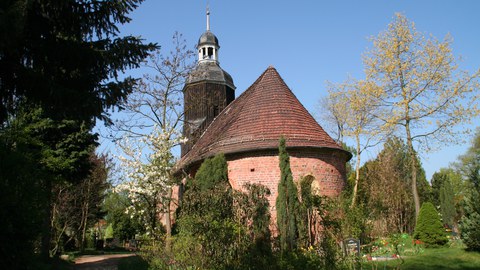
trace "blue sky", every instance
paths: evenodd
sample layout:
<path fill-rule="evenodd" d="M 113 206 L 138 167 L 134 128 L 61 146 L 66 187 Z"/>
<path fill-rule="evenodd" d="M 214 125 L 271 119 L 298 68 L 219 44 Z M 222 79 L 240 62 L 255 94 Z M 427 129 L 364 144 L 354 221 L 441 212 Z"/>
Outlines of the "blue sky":
<path fill-rule="evenodd" d="M 443 39 L 448 32 L 454 39 L 453 48 L 454 54 L 463 58 L 459 68 L 472 72 L 480 67 L 480 1 L 411 0 L 343 1 L 320 1 L 246 0 L 242 1 L 213 0 L 209 1 L 211 15 L 211 31 L 218 37 L 220 45 L 219 58 L 221 67 L 231 74 L 237 87 L 236 96 L 240 95 L 270 65 L 274 66 L 290 88 L 309 111 L 315 115 L 319 113 L 317 107 L 319 99 L 326 94 L 326 81 L 341 82 L 349 75 L 360 80 L 363 76 L 361 56 L 371 44 L 367 37 L 375 36 L 387 27 L 396 12 L 401 12 L 416 24 L 417 30 L 431 34 L 438 39 Z M 147 0 L 131 14 L 132 22 L 120 28 L 123 35 L 131 34 L 159 44 L 165 52 L 170 50 L 171 38 L 175 31 L 182 33 L 192 49 L 206 28 L 205 10 L 207 1 L 182 0 L 170 1 Z M 444 147 L 441 151 L 430 153 L 422 153 L 422 162 L 428 178 L 441 167 L 447 166 L 466 150 L 468 145 Z M 377 153 L 374 149 L 363 158 L 373 158 Z M 131 74 L 142 74 L 140 69 Z"/>

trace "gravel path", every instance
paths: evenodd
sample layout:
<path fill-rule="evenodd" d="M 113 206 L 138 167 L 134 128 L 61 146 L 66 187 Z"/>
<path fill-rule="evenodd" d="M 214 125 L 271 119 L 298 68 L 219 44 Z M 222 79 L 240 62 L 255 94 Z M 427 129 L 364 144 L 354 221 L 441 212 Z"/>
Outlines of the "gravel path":
<path fill-rule="evenodd" d="M 117 270 L 118 262 L 121 258 L 135 256 L 135 254 L 113 254 L 109 255 L 87 255 L 78 257 L 75 261 L 75 264 L 73 269 L 78 270 Z"/>

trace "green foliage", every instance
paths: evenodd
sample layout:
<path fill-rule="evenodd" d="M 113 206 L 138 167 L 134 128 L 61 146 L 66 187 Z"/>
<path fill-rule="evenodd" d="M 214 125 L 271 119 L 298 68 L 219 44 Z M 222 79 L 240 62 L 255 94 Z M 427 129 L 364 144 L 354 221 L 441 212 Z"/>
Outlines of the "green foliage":
<path fill-rule="evenodd" d="M 35 240 L 40 235 L 42 226 L 42 217 L 46 209 L 45 190 L 41 178 L 45 173 L 42 169 L 37 166 L 37 160 L 34 153 L 28 153 L 28 145 L 23 144 L 17 144 L 15 148 L 10 145 L 4 135 L 0 133 L 0 203 L 2 207 L 0 207 L 0 265 L 9 269 L 19 269 L 24 265 L 29 263 L 35 247 Z"/>
<path fill-rule="evenodd" d="M 435 172 L 432 176 L 431 182 L 432 192 L 432 198 L 431 202 L 436 206 L 440 206 L 440 190 L 444 182 L 448 180 L 449 178 L 449 173 L 444 169 L 443 169 L 438 172 Z"/>
<path fill-rule="evenodd" d="M 367 243 L 371 240 L 370 236 L 372 231 L 372 227 L 371 223 L 369 219 L 369 211 L 364 204 L 357 204 L 353 207 L 350 207 L 350 199 L 341 198 L 340 203 L 342 206 L 343 219 L 342 220 L 342 235 L 345 237 L 351 237 L 355 238 L 360 239 L 361 243 Z"/>
<path fill-rule="evenodd" d="M 130 240 L 134 238 L 136 234 L 140 234 L 145 233 L 141 225 L 138 220 L 131 218 L 126 212 L 127 208 L 130 204 L 127 194 L 121 193 L 109 192 L 106 197 L 103 206 L 104 211 L 107 213 L 106 218 L 107 222 L 112 225 L 113 232 L 113 236 L 118 239 L 122 241 Z"/>
<path fill-rule="evenodd" d="M 440 211 L 442 218 L 443 224 L 447 225 L 451 228 L 454 224 L 454 219 L 456 215 L 456 212 L 454 200 L 454 195 L 452 186 L 449 179 L 446 179 L 443 183 L 440 189 Z"/>
<path fill-rule="evenodd" d="M 0 141 L 2 153 L 2 166 L 10 165 L 2 169 L 1 198 L 1 265 L 15 270 L 15 263 L 24 264 L 28 254 L 33 254 L 35 247 L 47 259 L 50 242 L 52 203 L 52 191 L 58 185 L 76 185 L 82 182 L 89 173 L 90 167 L 89 157 L 95 145 L 96 136 L 90 133 L 96 117 L 108 121 L 107 110 L 119 105 L 133 88 L 135 80 L 129 77 L 122 79 L 118 78 L 119 73 L 139 64 L 155 46 L 151 44 L 144 45 L 138 37 L 118 37 L 117 23 L 126 23 L 130 20 L 126 15 L 136 7 L 142 0 L 104 1 L 34 1 L 12 0 L 2 2 L 0 9 L 0 82 Z M 42 244 L 39 249 L 38 244 L 40 239 Z"/>
<path fill-rule="evenodd" d="M 178 234 L 174 240 L 173 252 L 178 260 L 185 264 L 195 266 L 204 269 L 223 269 L 227 266 L 232 264 L 235 257 L 237 248 L 235 239 L 241 232 L 242 228 L 235 223 L 233 209 L 233 192 L 227 177 L 227 164 L 224 155 L 218 155 L 211 159 L 208 159 L 201 165 L 193 182 L 189 183 L 189 188 L 185 191 L 178 220 Z"/>
<path fill-rule="evenodd" d="M 406 144 L 400 139 L 396 137 L 392 137 L 387 140 L 384 147 L 375 160 L 366 162 L 360 171 L 361 177 L 358 203 L 363 205 L 368 211 L 369 219 L 375 220 L 373 230 L 376 236 L 386 236 L 394 233 L 403 232 L 412 233 L 415 226 L 415 212 L 414 203 L 412 198 L 411 179 L 411 168 L 410 164 L 411 160 Z M 426 179 L 425 174 L 417 157 L 417 187 L 421 201 L 428 201 L 430 197 L 430 187 Z"/>
<path fill-rule="evenodd" d="M 460 224 L 461 232 L 461 237 L 463 241 L 467 248 L 471 250 L 480 251 L 480 195 L 477 191 L 476 194 L 467 200 L 465 204 L 465 214 L 462 219 Z"/>
<path fill-rule="evenodd" d="M 142 257 L 138 256 L 129 256 L 131 257 L 121 258 L 118 263 L 118 270 L 153 270 L 153 269 L 149 267 L 148 262 L 143 259 Z"/>
<path fill-rule="evenodd" d="M 240 259 L 240 264 L 249 265 L 255 265 L 260 268 L 265 267 L 271 263 L 269 259 L 272 257 L 271 243 L 270 220 L 269 203 L 267 197 L 270 193 L 269 189 L 261 185 L 255 184 L 245 184 L 245 192 L 236 192 L 234 197 L 235 201 L 235 219 L 238 223 L 239 226 L 243 225 L 244 236 L 241 244 L 245 249 L 244 255 Z"/>
<path fill-rule="evenodd" d="M 321 260 L 320 256 L 318 256 L 314 250 L 308 250 L 302 251 L 293 251 L 287 252 L 279 258 L 278 265 L 278 269 L 292 270 L 297 269 L 328 269 L 321 266 L 325 262 Z M 329 269 L 335 269 L 334 267 Z"/>
<path fill-rule="evenodd" d="M 25 258 L 19 259 L 22 255 L 33 254 L 34 243 L 41 236 L 50 236 L 50 223 L 53 186 L 69 183 L 76 185 L 86 178 L 91 169 L 90 154 L 94 149 L 96 136 L 89 133 L 90 127 L 84 122 L 69 120 L 56 121 L 46 117 L 42 109 L 26 106 L 18 109 L 17 117 L 11 119 L 9 125 L 0 131 L 0 140 L 2 157 L 1 166 L 6 166 L 1 169 L 1 192 L 0 201 L 2 205 L 1 216 L 3 221 L 0 226 L 0 234 L 7 233 L 2 236 L 1 257 L 11 261 L 2 264 L 7 266 L 11 263 L 22 263 Z M 46 237 L 44 241 L 44 253 L 48 254 L 50 239 Z M 17 248 L 17 244 L 19 249 L 15 256 L 7 255 Z M 18 211 L 19 206 L 23 206 L 22 211 Z"/>
<path fill-rule="evenodd" d="M 106 111 L 123 101 L 134 85 L 135 80 L 129 77 L 121 80 L 118 75 L 127 69 L 138 67 L 140 63 L 155 46 L 151 44 L 144 45 L 140 38 L 131 36 L 119 37 L 119 30 L 116 24 L 124 24 L 131 20 L 126 16 L 140 4 L 143 0 L 124 0 L 91 2 L 87 1 L 45 1 L 39 0 L 31 1 L 13 0 L 2 5 L 2 15 L 4 9 L 9 14 L 8 23 L 15 31 L 11 31 L 1 27 L 0 64 L 2 68 L 0 75 L 0 95 L 1 99 L 0 112 L 0 124 L 6 120 L 8 113 L 15 113 L 17 102 L 25 99 L 34 104 L 41 105 L 47 114 L 56 119 L 73 119 L 89 121 L 94 117 L 107 118 Z"/>
<path fill-rule="evenodd" d="M 99 219 L 103 218 L 104 213 L 101 207 L 105 197 L 105 192 L 108 186 L 107 178 L 109 169 L 108 160 L 106 156 L 97 157 L 94 153 L 90 153 L 89 160 L 91 164 L 91 169 L 89 174 L 78 183 L 54 183 L 52 190 L 53 195 L 52 204 L 51 222 L 52 228 L 52 246 L 49 251 L 53 255 L 69 249 L 78 248 L 83 251 L 85 247 L 87 230 L 95 224 Z"/>
<path fill-rule="evenodd" d="M 277 223 L 280 241 L 280 247 L 282 251 L 289 251 L 294 250 L 297 246 L 297 242 L 299 234 L 298 224 L 299 220 L 298 214 L 299 204 L 297 188 L 294 182 L 290 166 L 289 156 L 286 150 L 286 141 L 284 137 L 281 137 L 279 143 L 279 156 L 281 177 L 278 186 L 278 193 L 276 201 L 277 219 Z"/>
<path fill-rule="evenodd" d="M 202 165 L 196 174 L 195 179 L 195 185 L 202 191 L 206 190 L 211 189 L 221 182 L 225 183 L 228 179 L 228 169 L 225 158 L 223 154 L 219 154 L 214 157 L 210 159 L 206 159 L 202 164 Z"/>
<path fill-rule="evenodd" d="M 439 215 L 432 203 L 428 202 L 423 203 L 418 217 L 417 224 L 415 230 L 414 238 L 419 240 L 425 243 L 427 247 L 435 247 L 445 245 L 448 241 L 445 234 L 445 230 L 443 226 Z"/>
<path fill-rule="evenodd" d="M 461 221 L 461 237 L 465 245 L 471 250 L 480 251 L 480 130 L 478 130 L 472 145 L 469 149 L 466 155 L 462 157 L 463 165 L 463 169 L 467 178 L 469 190 L 465 199 L 464 210 L 464 215 Z"/>

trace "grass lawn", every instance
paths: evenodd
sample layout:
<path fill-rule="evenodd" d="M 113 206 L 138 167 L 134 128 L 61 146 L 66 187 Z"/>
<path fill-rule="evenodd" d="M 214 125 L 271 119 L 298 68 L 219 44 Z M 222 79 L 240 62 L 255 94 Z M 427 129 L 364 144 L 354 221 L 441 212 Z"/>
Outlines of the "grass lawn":
<path fill-rule="evenodd" d="M 400 260 L 399 260 L 368 262 L 363 264 L 363 269 L 399 269 L 419 269 L 425 270 L 450 269 L 480 270 L 480 253 L 476 252 L 468 252 L 460 247 L 444 247 L 446 248 L 429 249 L 425 249 L 424 253 L 421 254 L 404 257 L 404 262 L 402 265 Z"/>

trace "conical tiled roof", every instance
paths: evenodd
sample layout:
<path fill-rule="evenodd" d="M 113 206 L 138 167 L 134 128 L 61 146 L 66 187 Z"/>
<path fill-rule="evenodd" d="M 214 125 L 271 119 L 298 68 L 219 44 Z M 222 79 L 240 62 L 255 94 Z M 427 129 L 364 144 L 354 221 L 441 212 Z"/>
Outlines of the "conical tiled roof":
<path fill-rule="evenodd" d="M 280 136 L 286 136 L 288 148 L 300 147 L 336 149 L 344 151 L 321 127 L 304 107 L 285 83 L 274 67 L 269 67 L 248 89 L 229 105 L 218 115 L 193 147 L 176 165 L 180 168 L 184 168 L 188 165 L 219 153 L 227 154 L 266 149 L 277 149 Z"/>

